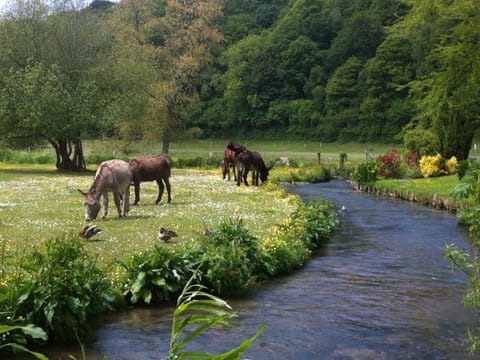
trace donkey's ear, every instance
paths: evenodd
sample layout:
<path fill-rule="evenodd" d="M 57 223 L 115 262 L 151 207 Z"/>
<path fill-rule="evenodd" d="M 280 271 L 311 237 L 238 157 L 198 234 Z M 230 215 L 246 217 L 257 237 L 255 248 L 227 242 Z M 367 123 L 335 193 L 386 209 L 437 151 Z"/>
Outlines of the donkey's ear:
<path fill-rule="evenodd" d="M 79 189 L 77 189 L 83 196 L 87 196 L 87 193 L 86 193 Z"/>

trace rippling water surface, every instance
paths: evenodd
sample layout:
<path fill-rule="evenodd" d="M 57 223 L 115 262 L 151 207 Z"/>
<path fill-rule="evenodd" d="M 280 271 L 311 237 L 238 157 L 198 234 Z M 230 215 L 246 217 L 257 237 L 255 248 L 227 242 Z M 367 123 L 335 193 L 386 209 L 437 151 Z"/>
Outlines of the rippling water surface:
<path fill-rule="evenodd" d="M 463 274 L 453 271 L 444 256 L 444 244 L 455 243 L 464 249 L 468 247 L 467 235 L 457 224 L 455 215 L 409 203 L 375 197 L 353 191 L 345 182 L 334 181 L 326 184 L 301 185 L 291 189 L 306 200 L 318 197 L 331 200 L 338 210 L 343 204 L 348 210 L 340 216 L 341 224 L 328 247 L 308 262 L 303 269 L 289 276 L 270 281 L 245 298 L 228 300 L 238 315 L 234 329 L 215 329 L 194 343 L 192 348 L 218 352 L 236 346 L 244 339 L 253 335 L 263 322 L 267 322 L 267 328 L 243 357 L 253 359 L 466 359 L 466 331 L 479 323 L 473 309 L 463 306 L 462 301 L 468 281 Z M 87 359 L 160 359 L 167 354 L 172 308 L 149 309 L 137 309 L 108 317 L 96 333 L 96 341 L 87 347 Z M 75 353 L 70 349 L 55 349 L 58 357 L 62 352 Z"/>

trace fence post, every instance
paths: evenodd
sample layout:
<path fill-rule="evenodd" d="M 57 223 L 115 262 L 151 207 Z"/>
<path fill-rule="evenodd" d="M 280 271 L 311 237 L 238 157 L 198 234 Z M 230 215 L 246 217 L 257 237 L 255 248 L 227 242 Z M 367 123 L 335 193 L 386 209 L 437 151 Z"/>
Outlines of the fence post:
<path fill-rule="evenodd" d="M 318 152 L 317 153 L 318 164 L 320 165 L 321 161 L 321 154 L 322 153 Z"/>

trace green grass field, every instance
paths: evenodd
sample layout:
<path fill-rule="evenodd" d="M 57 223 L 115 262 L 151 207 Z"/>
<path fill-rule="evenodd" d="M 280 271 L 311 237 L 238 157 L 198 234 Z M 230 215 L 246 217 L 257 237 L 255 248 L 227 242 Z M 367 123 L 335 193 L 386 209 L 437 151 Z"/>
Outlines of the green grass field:
<path fill-rule="evenodd" d="M 290 214 L 295 208 L 295 197 L 286 194 L 274 186 L 246 187 L 222 180 L 220 170 L 191 170 L 173 169 L 171 178 L 172 192 L 172 204 L 166 205 L 166 193 L 162 201 L 162 205 L 155 205 L 158 188 L 155 182 L 146 182 L 141 184 L 141 198 L 140 205 L 131 207 L 129 215 L 126 219 L 119 219 L 112 197 L 110 195 L 110 212 L 105 220 L 97 219 L 94 223 L 104 231 L 94 240 L 86 241 L 91 252 L 98 255 L 99 263 L 106 267 L 118 260 L 122 260 L 132 255 L 149 249 L 159 242 L 157 235 L 159 227 L 163 226 L 178 233 L 178 237 L 163 246 L 191 246 L 202 234 L 206 227 L 215 227 L 233 217 L 243 218 L 246 227 L 260 239 L 269 232 L 271 227 Z M 66 235 L 67 237 L 78 236 L 78 232 L 85 226 L 83 197 L 76 189 L 88 190 L 93 180 L 93 173 L 81 174 L 56 173 L 53 165 L 16 165 L 0 164 L 0 245 L 3 250 L 3 260 L 15 260 L 51 238 Z"/>
<path fill-rule="evenodd" d="M 339 161 L 339 153 L 346 152 L 350 161 L 360 161 L 365 160 L 366 152 L 372 156 L 377 156 L 400 146 L 389 144 L 379 144 L 347 143 L 348 144 L 290 141 L 251 141 L 240 139 L 234 139 L 246 145 L 248 149 L 254 150 L 260 152 L 267 161 L 284 157 L 295 160 L 299 162 L 312 163 L 318 163 L 318 153 L 320 153 L 321 161 Z M 140 154 L 152 154 L 161 153 L 162 148 L 160 143 L 150 143 L 144 142 L 128 143 L 117 141 L 107 141 L 86 141 L 84 146 L 86 155 L 96 152 L 111 152 L 113 157 L 126 151 L 133 155 Z M 170 148 L 169 155 L 173 157 L 180 157 L 199 156 L 203 157 L 212 156 L 223 156 L 223 151 L 229 140 L 193 140 L 182 142 L 172 142 Z"/>
<path fill-rule="evenodd" d="M 376 182 L 376 186 L 393 190 L 414 192 L 420 194 L 432 196 L 436 194 L 443 197 L 450 197 L 452 191 L 459 181 L 457 174 L 453 175 L 428 178 L 408 179 L 395 180 L 397 179 L 380 180 Z"/>

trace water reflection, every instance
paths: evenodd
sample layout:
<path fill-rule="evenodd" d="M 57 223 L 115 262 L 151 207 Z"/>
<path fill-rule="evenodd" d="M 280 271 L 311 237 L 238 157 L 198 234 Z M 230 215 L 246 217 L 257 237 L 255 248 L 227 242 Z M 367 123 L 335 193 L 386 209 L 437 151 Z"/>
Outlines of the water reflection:
<path fill-rule="evenodd" d="M 304 269 L 291 275 L 268 282 L 246 298 L 228 300 L 239 316 L 235 321 L 235 329 L 216 329 L 199 339 L 191 348 L 219 352 L 240 344 L 242 340 L 253 335 L 258 327 L 266 320 L 267 328 L 246 354 L 246 358 L 259 359 L 466 359 L 465 346 L 466 330 L 476 325 L 478 320 L 474 311 L 461 305 L 467 280 L 463 274 L 453 272 L 444 255 L 444 244 L 455 242 L 461 247 L 468 247 L 466 234 L 458 226 L 454 215 L 404 202 L 374 197 L 353 191 L 344 182 L 333 182 L 326 184 L 297 186 L 294 190 L 305 199 L 320 197 L 332 200 L 338 209 L 344 204 L 348 211 L 341 216 L 341 225 L 328 247 L 305 265 Z M 166 355 L 169 339 L 172 307 L 137 309 L 105 318 L 105 324 L 96 332 L 96 339 L 87 349 L 87 359 L 159 359 Z"/>

